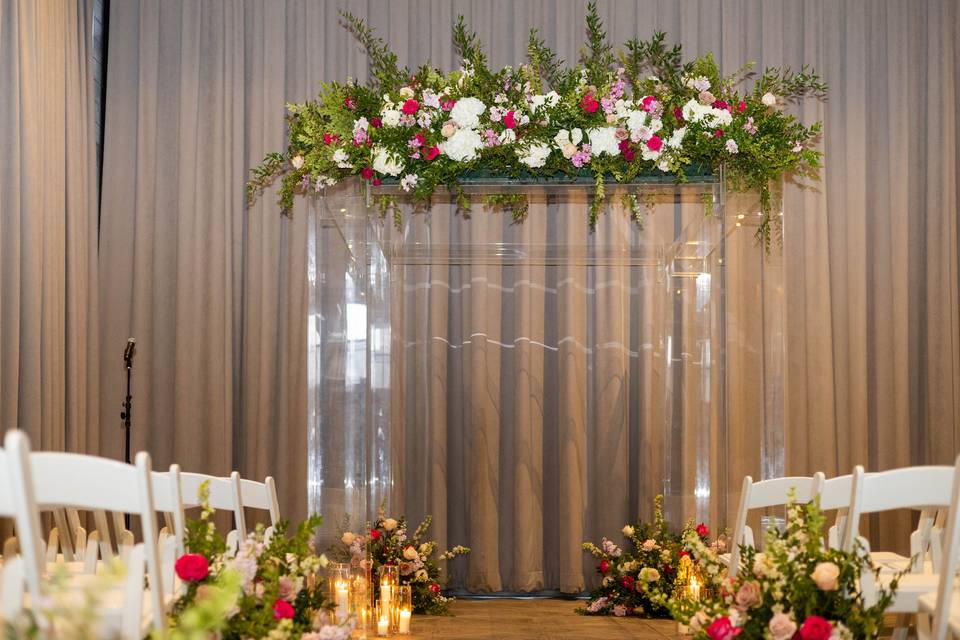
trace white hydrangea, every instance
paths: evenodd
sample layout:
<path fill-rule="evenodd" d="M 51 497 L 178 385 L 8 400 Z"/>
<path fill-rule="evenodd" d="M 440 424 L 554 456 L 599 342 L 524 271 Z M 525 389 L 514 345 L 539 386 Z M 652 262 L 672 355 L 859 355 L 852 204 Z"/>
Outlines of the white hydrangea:
<path fill-rule="evenodd" d="M 626 111 L 626 124 L 631 133 L 636 131 L 643 127 L 645 127 L 647 122 L 647 113 L 641 110 L 630 109 Z"/>
<path fill-rule="evenodd" d="M 606 154 L 612 156 L 619 155 L 620 151 L 615 127 L 602 127 L 600 128 L 592 128 L 587 131 L 591 145 L 592 153 L 596 155 Z"/>
<path fill-rule="evenodd" d="M 382 112 L 382 124 L 387 127 L 395 127 L 399 125 L 402 113 L 398 110 L 390 108 L 392 109 L 384 109 Z"/>
<path fill-rule="evenodd" d="M 403 170 L 403 163 L 400 161 L 384 147 L 378 146 L 374 148 L 374 159 L 372 165 L 373 169 L 378 173 L 386 175 L 395 176 L 399 175 Z"/>
<path fill-rule="evenodd" d="M 667 146 L 674 149 L 678 148 L 682 145 L 683 139 L 686 133 L 686 127 L 681 127 L 674 130 L 667 142 Z"/>
<path fill-rule="evenodd" d="M 530 145 L 524 148 L 517 148 L 516 151 L 518 158 L 522 163 L 531 168 L 539 168 L 544 166 L 552 150 L 549 145 L 543 143 Z"/>
<path fill-rule="evenodd" d="M 460 128 L 476 128 L 479 124 L 479 117 L 486 109 L 486 105 L 478 99 L 473 97 L 466 97 L 457 101 L 450 113 L 450 117 Z"/>
<path fill-rule="evenodd" d="M 474 129 L 464 128 L 458 130 L 442 144 L 442 152 L 457 162 L 471 161 L 476 158 L 478 153 L 484 144 L 483 138 Z"/>

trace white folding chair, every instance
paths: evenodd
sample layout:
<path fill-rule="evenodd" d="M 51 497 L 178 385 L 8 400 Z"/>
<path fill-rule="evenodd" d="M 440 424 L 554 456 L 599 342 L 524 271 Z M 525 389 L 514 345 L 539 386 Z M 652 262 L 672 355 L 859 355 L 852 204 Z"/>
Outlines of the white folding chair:
<path fill-rule="evenodd" d="M 861 465 L 854 468 L 849 515 L 842 540 L 842 550 L 851 551 L 858 540 L 864 549 L 870 551 L 869 542 L 858 533 L 861 515 L 901 509 L 921 510 L 949 507 L 956 468 L 952 466 L 917 466 L 867 474 Z M 892 603 L 887 609 L 887 613 L 912 614 L 918 613 L 919 597 L 937 588 L 938 576 L 930 573 L 912 572 L 900 577 Z M 878 587 L 888 587 L 897 574 L 884 572 L 877 577 L 872 570 L 866 568 L 861 572 L 860 587 L 865 606 L 871 606 L 876 602 Z M 905 616 L 899 616 L 894 633 L 894 638 L 905 638 L 909 624 Z M 929 546 L 929 542 L 917 541 L 921 549 Z"/>
<path fill-rule="evenodd" d="M 937 591 L 922 595 L 919 599 L 919 610 L 917 622 L 917 631 L 919 640 L 945 640 L 950 636 L 960 639 L 960 594 L 955 590 L 956 574 L 960 557 L 960 473 L 955 473 L 953 482 L 950 506 L 945 516 L 938 516 L 939 524 L 945 528 L 943 542 L 941 561 L 937 566 L 939 575 Z M 955 463 L 960 469 L 960 456 Z"/>
<path fill-rule="evenodd" d="M 228 552 L 232 552 L 237 549 L 241 540 L 245 538 L 247 533 L 242 505 L 239 473 L 234 471 L 228 478 L 217 477 L 198 473 L 184 472 L 179 472 L 182 501 L 185 509 L 201 506 L 198 498 L 200 487 L 204 482 L 208 482 L 209 492 L 209 504 L 213 509 L 231 511 L 234 516 L 234 529 L 228 533 L 226 539 Z"/>
<path fill-rule="evenodd" d="M 181 490 L 179 465 L 173 464 L 167 472 L 151 471 L 151 479 L 155 508 L 172 522 L 172 531 L 166 527 L 158 533 L 158 544 L 164 585 L 167 591 L 165 595 L 170 601 L 177 596 L 180 585 L 175 573 L 176 558 L 185 553 L 184 537 L 185 522 L 184 505 Z"/>
<path fill-rule="evenodd" d="M 35 601 L 42 597 L 41 586 L 41 575 L 43 559 L 41 545 L 39 516 L 36 511 L 21 508 L 22 499 L 19 495 L 21 482 L 16 476 L 11 458 L 12 454 L 5 449 L 0 449 L 0 516 L 14 519 L 21 539 L 5 548 L 2 568 L 0 568 L 0 616 L 4 620 L 13 620 L 24 608 L 24 581 L 28 584 L 31 599 Z M 10 431 L 5 440 L 5 448 L 12 440 L 25 437 L 18 432 Z M 14 550 L 18 545 L 21 553 L 17 556 Z M 12 438 L 10 433 L 17 433 Z"/>
<path fill-rule="evenodd" d="M 272 535 L 274 527 L 280 519 L 279 505 L 274 478 L 268 475 L 263 483 L 247 479 L 240 479 L 240 494 L 242 508 L 250 508 L 269 512 L 271 525 L 265 530 L 265 539 L 269 540 Z"/>
<path fill-rule="evenodd" d="M 752 510 L 786 505 L 790 497 L 790 491 L 794 491 L 796 503 L 803 504 L 811 501 L 818 492 L 823 481 L 823 474 L 819 472 L 811 477 L 786 477 L 754 482 L 751 476 L 745 476 L 733 532 L 730 555 L 725 554 L 720 559 L 728 563 L 728 570 L 730 577 L 735 577 L 739 569 L 740 561 L 740 546 L 755 547 L 755 541 L 752 529 L 747 523 L 748 514 Z"/>
<path fill-rule="evenodd" d="M 57 452 L 30 452 L 26 437 L 17 431 L 8 432 L 5 442 L 18 492 L 18 526 L 21 531 L 21 548 L 38 539 L 39 521 L 36 516 L 38 508 L 71 507 L 87 510 L 100 510 L 134 514 L 140 518 L 144 542 L 133 547 L 126 558 L 128 576 L 123 591 L 108 591 L 100 594 L 103 600 L 98 611 L 104 630 L 109 630 L 131 640 L 140 640 L 151 626 L 161 634 L 166 630 L 166 612 L 157 541 L 155 510 L 150 479 L 150 456 L 145 452 L 138 453 L 134 465 L 97 457 Z M 27 568 L 28 582 L 40 579 Z M 74 576 L 77 586 L 81 585 L 83 576 Z M 150 586 L 145 591 L 143 581 L 145 574 Z"/>

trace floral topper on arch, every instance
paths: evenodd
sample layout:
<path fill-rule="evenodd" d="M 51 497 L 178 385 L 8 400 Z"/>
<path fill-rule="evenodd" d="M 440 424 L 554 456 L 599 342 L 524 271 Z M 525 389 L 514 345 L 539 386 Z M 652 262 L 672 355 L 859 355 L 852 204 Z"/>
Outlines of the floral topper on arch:
<path fill-rule="evenodd" d="M 690 170 L 723 170 L 733 189 L 759 191 L 763 218 L 757 237 L 769 245 L 773 225 L 780 223 L 771 214 L 769 185 L 787 173 L 816 178 L 822 154 L 812 144 L 821 131 L 821 122 L 806 126 L 782 107 L 806 96 L 825 98 L 827 86 L 805 65 L 799 72 L 769 67 L 756 78 L 750 63 L 731 75 L 723 77 L 711 53 L 684 63 L 680 45 L 667 47 L 665 34 L 659 31 L 650 40 L 630 39 L 619 52 L 609 43 L 595 4 L 590 2 L 586 18 L 587 41 L 577 65 L 566 67 L 531 28 L 526 65 L 492 70 L 476 34 L 468 30 L 461 15 L 452 35 L 462 62 L 461 68 L 446 74 L 426 64 L 411 73 L 360 18 L 343 12 L 346 24 L 368 51 L 372 78 L 365 86 L 352 81 L 323 83 L 318 99 L 288 106 L 289 144 L 285 153 L 270 153 L 254 171 L 246 189 L 251 201 L 276 178 L 281 178 L 279 197 L 283 212 L 290 213 L 295 194 L 319 191 L 348 177 L 359 176 L 374 193 L 384 180 L 396 181 L 418 201 L 428 201 L 440 185 L 457 193 L 460 205 L 469 206 L 458 181 L 476 171 L 521 180 L 563 180 L 587 174 L 595 180 L 595 197 L 589 213 L 594 224 L 604 197 L 604 181 L 629 182 L 642 175 L 671 174 L 682 183 Z M 750 92 L 741 87 L 748 78 L 756 80 Z"/>

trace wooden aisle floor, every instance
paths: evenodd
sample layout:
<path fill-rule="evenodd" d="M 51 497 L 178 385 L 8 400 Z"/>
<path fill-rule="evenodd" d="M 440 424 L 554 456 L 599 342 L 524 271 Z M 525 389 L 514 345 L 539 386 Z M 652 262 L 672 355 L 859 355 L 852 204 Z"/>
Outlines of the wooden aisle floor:
<path fill-rule="evenodd" d="M 668 620 L 648 620 L 629 618 L 582 616 L 575 613 L 575 609 L 583 604 L 577 601 L 548 599 L 534 600 L 493 599 L 489 600 L 459 600 L 451 606 L 451 616 L 415 616 L 412 622 L 413 635 L 406 637 L 410 640 L 537 640 L 640 639 L 659 640 L 678 637 L 676 623 Z"/>

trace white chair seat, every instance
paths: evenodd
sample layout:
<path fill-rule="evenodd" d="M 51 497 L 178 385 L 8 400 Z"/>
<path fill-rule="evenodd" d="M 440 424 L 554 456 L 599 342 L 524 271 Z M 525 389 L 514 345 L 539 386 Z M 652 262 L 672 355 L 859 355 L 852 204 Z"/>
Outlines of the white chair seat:
<path fill-rule="evenodd" d="M 914 613 L 918 611 L 919 601 L 921 597 L 937 590 L 940 577 L 936 574 L 906 574 L 900 577 L 894 600 L 886 612 L 891 613 Z M 894 574 L 881 573 L 876 586 L 889 589 L 891 582 L 894 578 Z"/>
<path fill-rule="evenodd" d="M 948 624 L 951 634 L 955 637 L 960 637 L 960 593 L 954 591 L 952 595 L 951 602 L 949 607 L 950 613 Z M 920 596 L 918 603 L 920 612 L 928 614 L 932 616 L 938 609 L 938 593 L 934 591 Z"/>

